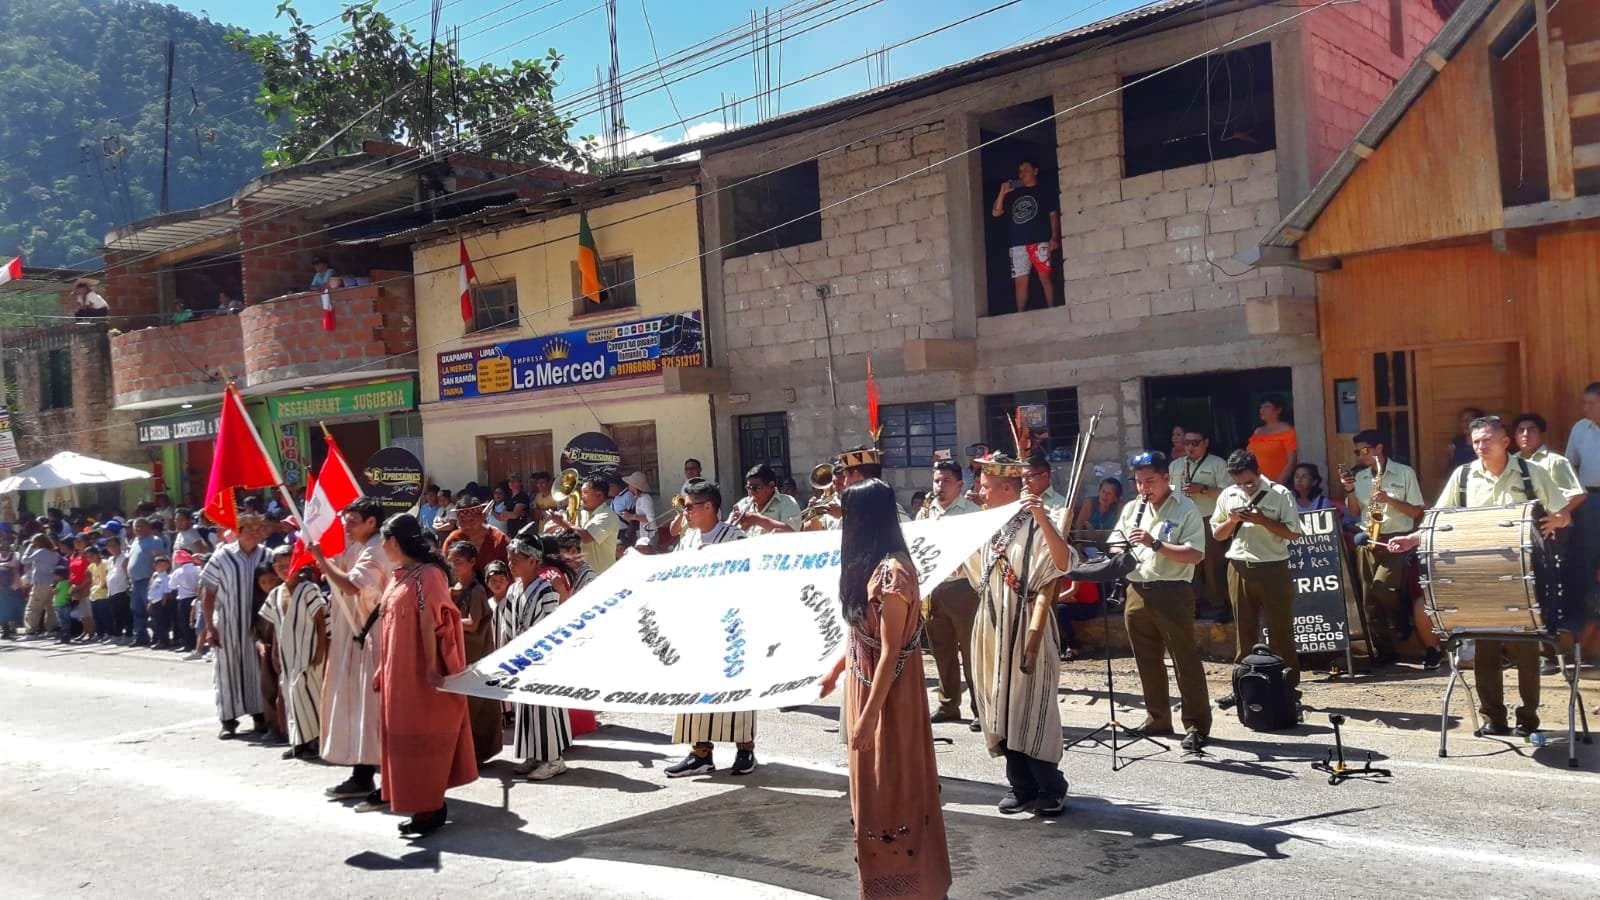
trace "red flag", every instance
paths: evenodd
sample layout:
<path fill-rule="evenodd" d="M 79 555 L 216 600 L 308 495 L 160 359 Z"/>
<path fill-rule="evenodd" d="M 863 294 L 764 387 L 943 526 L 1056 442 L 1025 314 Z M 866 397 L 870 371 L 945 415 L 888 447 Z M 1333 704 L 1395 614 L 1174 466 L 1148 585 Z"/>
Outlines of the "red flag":
<path fill-rule="evenodd" d="M 326 434 L 327 456 L 317 477 L 309 481 L 300 529 L 290 566 L 296 571 L 314 561 L 307 548 L 307 538 L 317 543 L 326 556 L 333 557 L 345 550 L 346 538 L 340 514 L 348 505 L 362 495 L 359 485 L 332 436 Z"/>
<path fill-rule="evenodd" d="M 20 280 L 23 276 L 23 258 L 20 256 L 12 259 L 2 267 L 0 267 L 0 285 L 13 280 Z"/>
<path fill-rule="evenodd" d="M 879 407 L 880 403 L 879 389 L 874 377 L 870 357 L 867 361 L 867 381 L 866 385 L 867 403 L 867 409 L 869 421 L 869 431 L 873 444 L 876 445 L 881 431 Z"/>
<path fill-rule="evenodd" d="M 471 283 L 477 279 L 466 247 L 463 239 L 458 239 L 459 244 L 461 268 L 460 275 L 460 305 L 462 318 L 465 323 L 471 324 L 474 320 L 474 306 L 471 291 Z"/>
<path fill-rule="evenodd" d="M 322 328 L 326 331 L 331 331 L 335 330 L 336 319 L 329 291 L 324 287 L 321 296 L 321 303 L 323 312 L 322 317 Z"/>
<path fill-rule="evenodd" d="M 236 492 L 240 490 L 250 491 L 277 486 L 282 482 L 236 390 L 230 382 L 225 388 L 212 464 L 205 496 L 204 512 L 210 521 L 225 528 L 236 530 L 238 513 Z"/>

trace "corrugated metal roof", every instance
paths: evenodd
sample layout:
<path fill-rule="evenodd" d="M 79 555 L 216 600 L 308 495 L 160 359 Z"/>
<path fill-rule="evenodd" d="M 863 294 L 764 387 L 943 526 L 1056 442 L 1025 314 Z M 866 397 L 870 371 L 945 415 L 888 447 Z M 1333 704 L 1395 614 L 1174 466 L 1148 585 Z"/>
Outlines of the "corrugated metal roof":
<path fill-rule="evenodd" d="M 1252 6 L 1267 1 L 1245 2 L 1238 0 L 1159 0 L 1092 23 L 1036 41 L 1006 48 L 876 88 L 768 119 L 759 123 L 667 147 L 652 156 L 657 159 L 673 159 L 696 151 L 723 149 L 748 143 L 764 135 L 803 124 L 814 127 L 844 116 L 862 107 L 899 102 L 943 90 L 956 83 L 995 75 L 992 70 L 1038 63 L 1037 57 L 1048 57 L 1088 37 L 1116 31 L 1127 26 L 1209 4 Z"/>
<path fill-rule="evenodd" d="M 1356 151 L 1357 145 L 1374 151 L 1437 76 L 1438 72 L 1427 61 L 1431 53 L 1448 61 L 1455 56 L 1499 0 L 1464 0 L 1434 38 L 1416 59 L 1387 96 L 1306 197 L 1261 239 L 1260 248 L 1294 248 L 1358 167 L 1365 161 Z"/>
<path fill-rule="evenodd" d="M 698 162 L 677 162 L 656 164 L 632 169 L 566 190 L 488 207 L 464 215 L 394 232 L 380 238 L 366 238 L 340 242 L 350 244 L 368 243 L 377 240 L 394 243 L 419 243 L 453 236 L 464 231 L 474 231 L 570 213 L 580 206 L 589 207 L 629 199 L 642 188 L 652 188 L 678 179 L 687 185 L 698 172 Z"/>

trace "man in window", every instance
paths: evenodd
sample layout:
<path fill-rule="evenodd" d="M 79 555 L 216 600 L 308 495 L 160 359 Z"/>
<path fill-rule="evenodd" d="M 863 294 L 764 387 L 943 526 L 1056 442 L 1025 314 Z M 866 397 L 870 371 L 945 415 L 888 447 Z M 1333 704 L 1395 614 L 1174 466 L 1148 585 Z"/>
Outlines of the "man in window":
<path fill-rule="evenodd" d="M 1038 274 L 1046 306 L 1054 306 L 1056 301 L 1053 280 L 1053 255 L 1060 247 L 1060 216 L 1057 193 L 1039 186 L 1037 165 L 1025 158 L 1018 164 L 1018 178 L 1009 180 L 1002 185 L 992 209 L 993 218 L 1005 218 L 1008 222 L 1010 266 L 1014 286 L 1017 312 L 1026 310 L 1030 289 L 1030 269 Z"/>
<path fill-rule="evenodd" d="M 314 291 L 335 286 L 329 284 L 329 279 L 336 274 L 330 266 L 326 257 L 318 256 L 313 259 L 314 273 L 310 283 L 310 289 Z"/>

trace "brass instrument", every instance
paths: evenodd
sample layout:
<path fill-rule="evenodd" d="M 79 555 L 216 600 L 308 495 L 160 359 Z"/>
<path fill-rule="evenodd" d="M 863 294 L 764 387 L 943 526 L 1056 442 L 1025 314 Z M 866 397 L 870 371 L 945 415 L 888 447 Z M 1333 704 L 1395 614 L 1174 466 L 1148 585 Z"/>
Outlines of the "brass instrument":
<path fill-rule="evenodd" d="M 823 462 L 812 469 L 809 478 L 811 488 L 820 493 L 811 499 L 801 514 L 802 530 L 819 530 L 815 526 L 835 500 L 833 484 L 835 470 L 833 465 Z"/>
<path fill-rule="evenodd" d="M 566 519 L 573 527 L 577 527 L 580 513 L 580 497 L 578 489 L 580 478 L 578 471 L 574 468 L 569 468 L 562 471 L 559 475 L 556 488 L 551 492 L 552 499 L 558 503 L 566 505 Z"/>
<path fill-rule="evenodd" d="M 917 518 L 924 519 L 930 518 L 934 503 L 937 498 L 937 491 L 930 490 L 925 496 L 921 510 L 918 514 Z"/>
<path fill-rule="evenodd" d="M 686 497 L 682 494 L 677 494 L 672 497 L 672 506 L 680 510 L 685 509 L 687 504 Z"/>
<path fill-rule="evenodd" d="M 1372 490 L 1368 503 L 1370 520 L 1366 530 L 1370 541 L 1376 543 L 1382 530 L 1386 511 L 1386 504 L 1380 504 L 1373 499 L 1378 491 L 1382 490 L 1381 479 L 1383 475 L 1382 460 L 1374 455 L 1374 461 L 1371 468 L 1373 473 Z"/>

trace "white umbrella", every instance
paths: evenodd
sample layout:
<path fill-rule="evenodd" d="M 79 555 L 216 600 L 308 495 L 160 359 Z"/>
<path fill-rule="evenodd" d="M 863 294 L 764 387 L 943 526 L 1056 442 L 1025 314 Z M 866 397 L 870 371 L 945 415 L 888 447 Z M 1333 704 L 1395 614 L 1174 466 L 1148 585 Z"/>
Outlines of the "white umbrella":
<path fill-rule="evenodd" d="M 38 465 L 0 481 L 0 494 L 24 490 L 44 490 L 82 485 L 110 483 L 151 478 L 150 473 L 68 451 L 63 451 Z"/>

